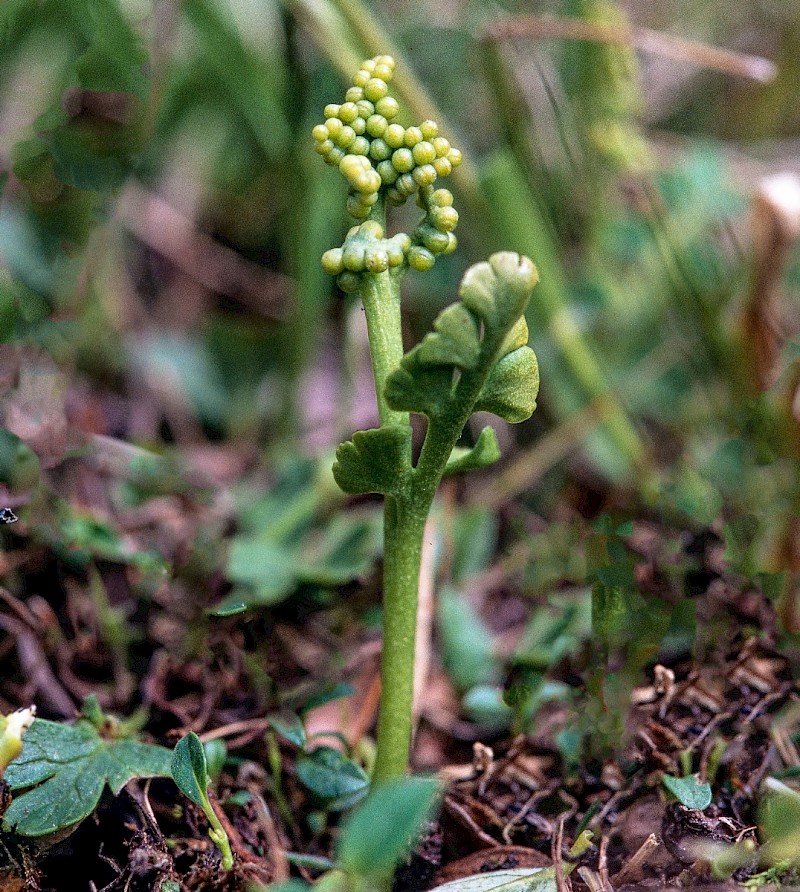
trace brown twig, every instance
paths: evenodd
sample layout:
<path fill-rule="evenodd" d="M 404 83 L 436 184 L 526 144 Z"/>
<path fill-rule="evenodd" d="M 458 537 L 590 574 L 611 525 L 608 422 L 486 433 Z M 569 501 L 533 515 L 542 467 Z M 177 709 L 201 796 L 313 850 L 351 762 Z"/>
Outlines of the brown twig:
<path fill-rule="evenodd" d="M 269 721 L 265 718 L 253 718 L 250 719 L 233 722 L 215 729 L 198 735 L 200 739 L 203 743 L 213 740 L 237 735 L 248 732 L 255 731 L 257 732 L 266 731 L 269 726 Z"/>
<path fill-rule="evenodd" d="M 644 841 L 636 852 L 611 879 L 613 886 L 618 887 L 626 883 L 636 881 L 641 875 L 641 869 L 651 856 L 654 850 L 660 846 L 661 842 L 655 834 L 650 834 Z"/>
<path fill-rule="evenodd" d="M 564 824 L 564 820 L 559 820 L 556 833 L 551 839 L 551 855 L 554 866 L 554 872 L 557 892 L 571 892 L 571 884 L 568 877 L 565 873 L 563 867 L 563 846 Z"/>

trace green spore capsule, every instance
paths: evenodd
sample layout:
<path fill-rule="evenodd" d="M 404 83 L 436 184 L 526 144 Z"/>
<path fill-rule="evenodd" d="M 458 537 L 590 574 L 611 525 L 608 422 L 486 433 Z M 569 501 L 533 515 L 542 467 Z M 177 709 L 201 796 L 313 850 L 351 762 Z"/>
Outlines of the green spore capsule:
<path fill-rule="evenodd" d="M 409 265 L 414 269 L 421 272 L 431 269 L 435 263 L 435 257 L 433 253 L 424 247 L 414 245 L 408 250 L 407 258 Z"/>
<path fill-rule="evenodd" d="M 379 249 L 377 250 L 367 250 L 365 257 L 365 269 L 371 273 L 378 273 L 387 270 L 389 266 L 389 260 L 387 251 Z"/>
<path fill-rule="evenodd" d="M 371 158 L 377 161 L 383 161 L 391 158 L 392 150 L 384 140 L 379 138 L 376 138 L 371 142 L 369 154 Z"/>
<path fill-rule="evenodd" d="M 445 137 L 437 137 L 431 140 L 431 144 L 433 145 L 437 157 L 446 157 L 451 149 L 451 144 Z"/>
<path fill-rule="evenodd" d="M 462 152 L 458 148 L 451 147 L 447 155 L 447 159 L 454 168 L 460 165 L 463 158 Z"/>
<path fill-rule="evenodd" d="M 347 103 L 357 103 L 364 98 L 364 92 L 362 87 L 358 86 L 353 86 L 346 91 L 345 98 Z"/>
<path fill-rule="evenodd" d="M 373 114 L 366 119 L 366 130 L 369 135 L 376 138 L 382 137 L 388 126 L 386 118 L 381 115 Z"/>
<path fill-rule="evenodd" d="M 330 137 L 334 139 L 340 134 L 343 126 L 344 126 L 340 119 L 335 117 L 327 119 L 324 126 L 327 130 Z"/>
<path fill-rule="evenodd" d="M 452 172 L 452 166 L 450 162 L 447 158 L 437 158 L 433 161 L 432 165 L 438 176 L 442 177 L 447 176 Z"/>
<path fill-rule="evenodd" d="M 388 120 L 391 120 L 399 114 L 399 104 L 396 99 L 390 96 L 385 96 L 378 101 L 375 105 L 375 111 L 384 117 Z"/>
<path fill-rule="evenodd" d="M 431 204 L 440 207 L 450 207 L 453 203 L 453 195 L 448 189 L 440 188 L 433 192 L 430 198 Z"/>
<path fill-rule="evenodd" d="M 359 72 L 357 72 L 353 79 L 354 86 L 361 87 L 363 88 L 372 76 L 370 72 L 362 68 Z"/>
<path fill-rule="evenodd" d="M 317 124 L 312 130 L 312 137 L 318 142 L 322 142 L 329 139 L 331 134 L 327 126 L 322 124 Z"/>
<path fill-rule="evenodd" d="M 364 246 L 360 244 L 352 244 L 346 244 L 343 250 L 342 260 L 345 269 L 354 272 L 359 272 L 364 269 L 365 255 L 366 251 Z"/>
<path fill-rule="evenodd" d="M 363 200 L 363 196 L 359 194 L 350 194 L 346 201 L 346 208 L 348 213 L 353 217 L 357 219 L 363 219 L 367 217 L 370 211 L 370 207 Z"/>
<path fill-rule="evenodd" d="M 388 89 L 387 83 L 383 80 L 376 77 L 368 82 L 363 89 L 364 97 L 371 102 L 376 103 L 386 96 Z"/>
<path fill-rule="evenodd" d="M 420 125 L 420 129 L 425 140 L 432 140 L 438 136 L 438 126 L 435 121 L 427 120 Z"/>
<path fill-rule="evenodd" d="M 415 168 L 412 174 L 415 182 L 420 186 L 429 186 L 436 180 L 437 176 L 435 168 L 430 164 L 425 164 L 420 167 Z"/>
<path fill-rule="evenodd" d="M 400 176 L 395 184 L 395 188 L 404 195 L 409 196 L 417 190 L 417 184 L 410 173 L 405 173 Z"/>
<path fill-rule="evenodd" d="M 330 165 L 338 167 L 342 159 L 346 154 L 344 150 L 334 146 L 330 151 L 325 158 L 325 161 Z"/>
<path fill-rule="evenodd" d="M 379 222 L 371 220 L 366 222 L 359 227 L 359 233 L 363 236 L 369 237 L 378 240 L 382 239 L 384 235 L 384 229 Z"/>
<path fill-rule="evenodd" d="M 404 146 L 405 140 L 405 128 L 397 124 L 392 124 L 387 127 L 383 137 L 387 144 L 393 149 L 398 149 Z M 389 117 L 384 114 L 384 117 Z"/>
<path fill-rule="evenodd" d="M 322 255 L 321 264 L 324 271 L 330 275 L 337 275 L 342 272 L 344 268 L 343 261 L 343 252 L 342 248 L 334 248 L 327 251 Z"/>
<path fill-rule="evenodd" d="M 436 151 L 434 147 L 430 142 L 424 140 L 415 145 L 412 150 L 413 159 L 417 165 L 423 165 L 432 163 L 437 157 Z"/>
<path fill-rule="evenodd" d="M 328 155 L 334 147 L 333 140 L 327 139 L 322 142 L 317 142 L 315 145 L 315 151 L 321 155 Z"/>
<path fill-rule="evenodd" d="M 349 150 L 351 154 L 366 156 L 370 150 L 370 143 L 368 139 L 363 136 L 357 136 L 350 145 Z"/>
<path fill-rule="evenodd" d="M 412 148 L 419 143 L 423 141 L 423 135 L 421 129 L 418 127 L 412 126 L 407 128 L 406 127 L 404 140 L 405 144 L 408 148 Z"/>
<path fill-rule="evenodd" d="M 377 64 L 375 59 L 368 59 L 362 63 L 361 69 L 368 72 L 371 78 L 373 73 Z"/>
<path fill-rule="evenodd" d="M 353 293 L 358 291 L 360 287 L 361 279 L 359 275 L 353 272 L 345 270 L 337 278 L 337 283 L 340 289 L 346 293 Z"/>
<path fill-rule="evenodd" d="M 356 133 L 351 126 L 347 125 L 342 127 L 342 128 L 335 140 L 337 146 L 346 150 L 352 143 L 356 137 Z"/>
<path fill-rule="evenodd" d="M 441 232 L 451 232 L 456 228 L 459 217 L 458 213 L 453 207 L 448 206 L 444 207 L 432 207 L 429 215 L 432 225 Z"/>
<path fill-rule="evenodd" d="M 329 104 L 325 106 L 323 113 L 325 118 L 338 118 L 341 106 L 338 104 Z"/>
<path fill-rule="evenodd" d="M 406 201 L 407 196 L 404 195 L 393 186 L 386 191 L 386 199 L 388 203 L 394 206 L 402 206 Z"/>
<path fill-rule="evenodd" d="M 375 111 L 374 104 L 366 100 L 361 100 L 356 103 L 359 114 L 362 118 L 367 119 L 374 114 Z"/>
<path fill-rule="evenodd" d="M 365 132 L 366 128 L 366 120 L 359 116 L 352 121 L 350 125 L 356 134 L 360 136 Z"/>
<path fill-rule="evenodd" d="M 384 185 L 390 186 L 396 182 L 400 174 L 389 160 L 384 160 L 377 164 L 376 170 L 380 176 Z"/>
<path fill-rule="evenodd" d="M 406 173 L 412 171 L 416 165 L 411 151 L 407 147 L 395 150 L 391 157 L 392 164 L 399 173 Z"/>
<path fill-rule="evenodd" d="M 387 242 L 387 246 L 386 248 L 389 266 L 394 268 L 402 265 L 405 259 L 405 252 L 401 243 L 395 239 L 392 239 Z"/>
<path fill-rule="evenodd" d="M 457 238 L 454 233 L 450 232 L 448 235 L 448 246 L 442 253 L 446 255 L 451 253 L 456 250 L 458 242 Z"/>
<path fill-rule="evenodd" d="M 358 117 L 358 108 L 354 102 L 346 102 L 341 106 L 338 117 L 345 123 L 349 124 Z"/>
<path fill-rule="evenodd" d="M 416 238 L 429 250 L 434 254 L 439 254 L 443 253 L 447 250 L 449 243 L 449 234 L 441 232 L 429 225 L 421 225 L 415 233 Z"/>
<path fill-rule="evenodd" d="M 377 63 L 373 73 L 373 76 L 387 83 L 393 77 L 393 70 L 387 65 L 381 63 Z"/>

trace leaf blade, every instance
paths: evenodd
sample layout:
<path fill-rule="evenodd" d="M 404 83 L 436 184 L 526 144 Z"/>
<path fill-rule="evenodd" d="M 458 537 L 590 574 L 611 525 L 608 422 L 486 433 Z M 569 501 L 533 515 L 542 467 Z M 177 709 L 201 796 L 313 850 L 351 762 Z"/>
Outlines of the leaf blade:
<path fill-rule="evenodd" d="M 195 732 L 190 732 L 179 741 L 174 750 L 170 766 L 172 778 L 182 793 L 195 804 L 204 809 L 208 806 L 208 798 L 207 789 L 209 781 L 205 753 L 201 741 Z"/>

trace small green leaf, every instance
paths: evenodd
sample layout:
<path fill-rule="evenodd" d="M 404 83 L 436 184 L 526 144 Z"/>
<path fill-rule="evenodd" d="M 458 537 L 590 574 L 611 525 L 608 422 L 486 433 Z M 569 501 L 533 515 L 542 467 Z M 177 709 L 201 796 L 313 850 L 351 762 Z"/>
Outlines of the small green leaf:
<path fill-rule="evenodd" d="M 298 757 L 296 768 L 297 775 L 304 786 L 321 799 L 331 801 L 347 797 L 366 794 L 370 782 L 361 767 L 332 747 L 322 746 L 309 753 L 301 753 Z"/>
<path fill-rule="evenodd" d="M 173 754 L 171 764 L 171 774 L 177 786 L 185 796 L 205 811 L 210 807 L 208 798 L 207 789 L 209 782 L 205 752 L 202 744 L 196 733 L 190 732 L 178 742 Z"/>
<path fill-rule="evenodd" d="M 377 493 L 393 493 L 402 481 L 410 465 L 410 429 L 400 425 L 355 432 L 352 440 L 339 445 L 336 454 L 336 461 L 333 466 L 333 475 L 338 485 L 348 494 Z"/>
<path fill-rule="evenodd" d="M 434 332 L 427 334 L 418 347 L 418 358 L 422 365 L 437 365 L 454 366 L 464 369 L 473 369 L 479 360 L 480 352 L 479 330 L 474 316 L 461 304 L 452 304 L 442 311 L 434 322 Z"/>
<path fill-rule="evenodd" d="M 453 474 L 475 469 L 485 468 L 498 461 L 501 456 L 499 445 L 493 428 L 486 426 L 481 432 L 474 446 L 470 448 L 454 448 L 449 459 L 444 471 L 445 475 Z"/>
<path fill-rule="evenodd" d="M 539 376 L 538 365 L 535 354 L 528 346 L 517 349 L 503 357 L 492 370 L 482 390 L 474 410 L 491 412 L 514 424 L 528 419 L 535 409 L 539 386 Z"/>
<path fill-rule="evenodd" d="M 359 876 L 388 876 L 408 851 L 433 811 L 442 793 L 441 784 L 433 778 L 410 777 L 387 782 L 374 790 L 366 801 L 345 822 L 338 847 L 338 860 L 345 870 Z"/>
<path fill-rule="evenodd" d="M 36 719 L 24 738 L 22 754 L 8 766 L 4 778 L 12 791 L 33 787 L 15 798 L 3 817 L 3 828 L 28 836 L 44 836 L 81 821 L 95 809 L 106 782 L 115 795 L 134 777 L 170 776 L 170 751 L 162 747 L 147 745 L 132 739 L 103 739 L 91 723 L 83 719 L 71 725 Z"/>
<path fill-rule="evenodd" d="M 303 747 L 306 742 L 306 734 L 304 725 L 300 717 L 294 713 L 288 712 L 272 714 L 268 718 L 269 723 L 276 733 L 298 747 Z"/>
<path fill-rule="evenodd" d="M 712 791 L 709 783 L 700 783 L 695 775 L 678 778 L 668 775 L 664 775 L 662 781 L 664 786 L 678 801 L 688 809 L 701 810 L 705 809 L 712 802 Z"/>

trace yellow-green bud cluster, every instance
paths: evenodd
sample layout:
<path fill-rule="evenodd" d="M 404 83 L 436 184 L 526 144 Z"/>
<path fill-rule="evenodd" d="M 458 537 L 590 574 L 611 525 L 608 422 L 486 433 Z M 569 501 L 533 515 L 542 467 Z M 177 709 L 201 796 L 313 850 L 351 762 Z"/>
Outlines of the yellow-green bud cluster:
<path fill-rule="evenodd" d="M 316 142 L 316 150 L 328 164 L 338 167 L 350 186 L 347 207 L 350 214 L 358 220 L 368 216 L 382 189 L 388 203 L 401 206 L 409 196 L 433 184 L 438 177 L 448 175 L 462 160 L 461 152 L 440 136 L 435 121 L 425 121 L 419 126 L 404 127 L 393 121 L 399 112 L 399 104 L 388 93 L 388 84 L 393 75 L 395 63 L 391 56 L 381 55 L 364 62 L 353 80 L 353 86 L 346 92 L 344 104 L 329 104 L 325 109 L 326 122 L 313 127 L 312 134 Z"/>
<path fill-rule="evenodd" d="M 328 274 L 338 276 L 337 282 L 344 292 L 354 292 L 360 288 L 360 274 L 364 272 L 377 273 L 399 267 L 404 263 L 412 247 L 412 239 L 406 233 L 399 233 L 390 238 L 384 238 L 384 229 L 375 221 L 369 220 L 350 229 L 342 247 L 328 250 L 322 255 L 322 267 Z"/>

